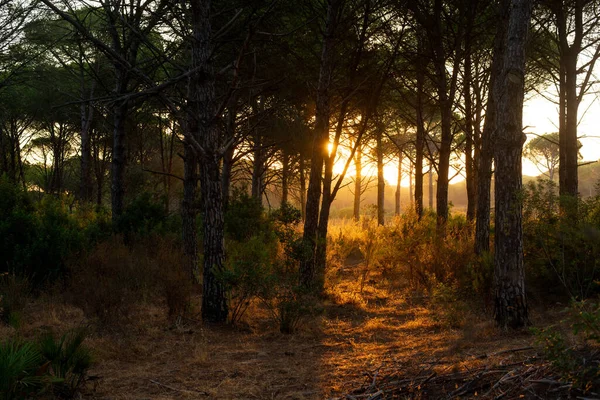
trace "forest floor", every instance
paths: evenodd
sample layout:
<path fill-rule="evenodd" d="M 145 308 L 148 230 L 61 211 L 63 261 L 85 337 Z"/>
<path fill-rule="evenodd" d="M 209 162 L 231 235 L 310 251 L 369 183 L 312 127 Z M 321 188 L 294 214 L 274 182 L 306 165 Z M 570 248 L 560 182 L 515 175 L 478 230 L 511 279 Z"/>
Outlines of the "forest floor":
<path fill-rule="evenodd" d="M 204 325 L 190 317 L 175 324 L 167 320 L 165 310 L 157 306 L 141 307 L 125 327 L 118 330 L 98 330 L 86 341 L 94 352 L 96 363 L 90 372 L 92 380 L 86 383 L 82 397 L 96 399 L 362 399 L 391 398 L 377 388 L 377 383 L 393 376 L 405 384 L 407 392 L 393 398 L 452 398 L 452 391 L 459 389 L 459 381 L 436 387 L 437 392 L 426 392 L 424 384 L 434 376 L 445 376 L 473 371 L 490 371 L 491 366 L 516 365 L 535 358 L 534 337 L 528 330 L 507 332 L 496 329 L 488 316 L 466 309 L 467 315 L 440 314 L 422 295 L 407 296 L 374 274 L 361 293 L 355 275 L 349 274 L 341 279 L 326 303 L 322 314 L 304 321 L 296 334 L 281 334 L 266 312 L 257 306 L 250 310 L 243 327 Z M 19 334 L 29 338 L 41 330 L 50 328 L 59 333 L 86 323 L 82 311 L 52 297 L 44 297 L 30 305 L 23 320 L 29 322 L 20 328 Z M 558 306 L 555 312 L 532 311 L 532 325 L 544 326 L 561 319 Z M 11 327 L 0 329 L 0 338 L 13 334 Z M 470 389 L 461 398 L 485 395 Z M 504 375 L 497 368 L 496 381 Z M 463 319 L 458 323 L 453 318 Z"/>

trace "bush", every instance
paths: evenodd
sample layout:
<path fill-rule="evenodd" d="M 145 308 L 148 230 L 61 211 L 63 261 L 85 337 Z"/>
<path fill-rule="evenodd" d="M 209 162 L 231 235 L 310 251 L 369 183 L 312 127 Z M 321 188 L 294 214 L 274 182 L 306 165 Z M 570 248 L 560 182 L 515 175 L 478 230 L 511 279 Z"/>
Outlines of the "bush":
<path fill-rule="evenodd" d="M 572 382 L 574 387 L 584 392 L 588 392 L 593 389 L 597 390 L 600 386 L 600 362 L 597 358 L 597 347 L 600 342 L 600 305 L 592 302 L 583 301 L 573 302 L 569 310 L 570 316 L 568 324 L 575 338 L 571 338 L 556 328 L 538 329 L 531 329 L 536 337 L 536 342 L 541 348 L 545 356 L 559 373 L 564 381 Z M 594 348 L 588 346 L 589 341 L 593 342 Z"/>
<path fill-rule="evenodd" d="M 51 373 L 56 380 L 53 386 L 53 393 L 62 398 L 73 398 L 85 380 L 87 372 L 92 363 L 92 357 L 90 351 L 82 344 L 88 335 L 86 329 L 77 329 L 64 334 L 60 339 L 56 339 L 51 332 L 44 333 L 39 341 L 39 345 L 42 356 L 50 363 Z"/>
<path fill-rule="evenodd" d="M 600 196 L 583 199 L 559 198 L 556 186 L 552 181 L 541 180 L 530 184 L 524 189 L 524 247 L 526 278 L 540 292 L 547 295 L 558 293 L 555 288 L 562 288 L 562 295 L 569 298 L 584 299 L 600 290 L 597 282 L 600 277 L 600 202 Z M 548 288 L 552 288 L 552 293 L 547 293 Z"/>
<path fill-rule="evenodd" d="M 86 315 L 93 318 L 106 325 L 118 325 L 125 322 L 139 303 L 155 301 L 165 298 L 168 308 L 169 316 L 174 317 L 181 315 L 188 306 L 191 293 L 192 279 L 189 273 L 183 270 L 182 250 L 176 242 L 162 238 L 149 236 L 128 246 L 124 244 L 122 237 L 116 236 L 108 240 L 101 242 L 77 260 L 73 260 L 70 266 L 71 276 L 69 283 L 69 294 L 72 302 L 83 310 Z"/>
<path fill-rule="evenodd" d="M 221 279 L 223 279 L 229 295 L 229 304 L 230 310 L 229 321 L 234 324 L 240 321 L 250 305 L 252 300 L 261 295 L 271 283 L 273 269 L 272 264 L 276 256 L 277 246 L 272 239 L 261 236 L 254 236 L 244 242 L 231 241 L 228 245 L 228 256 L 226 262 L 226 268 Z"/>
<path fill-rule="evenodd" d="M 46 369 L 45 361 L 39 349 L 34 343 L 15 340 L 8 340 L 0 344 L 0 394 L 3 400 L 21 399 L 36 395 L 40 393 L 50 385 L 52 381 L 51 377 L 46 373 Z"/>
<path fill-rule="evenodd" d="M 230 197 L 228 205 L 225 214 L 225 232 L 228 237 L 236 241 L 241 242 L 247 240 L 263 231 L 271 231 L 270 222 L 266 217 L 262 206 L 258 200 L 249 196 L 245 188 L 234 188 Z"/>
<path fill-rule="evenodd" d="M 386 241 L 386 247 L 384 257 L 386 263 L 396 268 L 396 278 L 404 281 L 413 289 L 430 291 L 436 284 L 441 283 L 453 285 L 457 282 L 459 291 L 468 292 L 472 290 L 472 282 L 468 277 L 470 268 L 476 262 L 472 242 L 472 227 L 462 215 L 453 215 L 448 218 L 445 237 L 439 237 L 436 231 L 436 218 L 434 213 L 425 213 L 420 221 L 414 213 L 408 213 L 395 220 L 395 224 L 385 228 L 384 237 L 394 239 Z"/>
<path fill-rule="evenodd" d="M 44 284 L 65 278 L 67 273 L 67 260 L 74 254 L 90 245 L 103 234 L 102 219 L 72 212 L 64 202 L 51 196 L 44 196 L 41 201 L 34 203 L 28 194 L 23 189 L 0 178 L 0 273 L 8 272 L 18 277 L 26 278 L 35 290 L 42 288 Z"/>
<path fill-rule="evenodd" d="M 129 240 L 135 236 L 140 237 L 144 237 L 154 233 L 165 234 L 163 233 L 178 231 L 177 223 L 172 220 L 166 212 L 164 205 L 161 201 L 153 199 L 149 193 L 145 192 L 138 196 L 124 209 L 123 213 L 117 222 L 116 231 L 125 235 Z"/>

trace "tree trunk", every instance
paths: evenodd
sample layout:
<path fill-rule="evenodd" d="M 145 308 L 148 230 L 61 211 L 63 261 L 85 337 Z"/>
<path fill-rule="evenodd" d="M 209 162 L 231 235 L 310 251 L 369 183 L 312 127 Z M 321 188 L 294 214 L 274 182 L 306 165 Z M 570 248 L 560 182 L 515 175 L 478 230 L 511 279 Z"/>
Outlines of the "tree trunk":
<path fill-rule="evenodd" d="M 92 173 L 91 135 L 90 134 L 94 113 L 94 109 L 92 105 L 89 101 L 93 96 L 94 93 L 95 81 L 93 81 L 88 98 L 85 88 L 85 79 L 82 55 L 80 46 L 80 57 L 79 61 L 80 73 L 80 93 L 82 101 L 87 97 L 88 103 L 82 103 L 80 107 L 81 127 L 80 137 L 81 141 L 80 147 L 81 155 L 80 170 L 81 168 L 80 189 L 79 197 L 83 202 L 91 202 L 93 196 Z"/>
<path fill-rule="evenodd" d="M 232 144 L 226 150 L 223 156 L 223 163 L 221 176 L 223 196 L 223 204 L 226 209 L 228 205 L 231 181 L 231 177 L 233 166 L 235 148 Z M 235 135 L 237 112 L 237 98 L 235 94 L 231 100 L 231 104 L 227 111 L 226 130 L 226 139 L 228 140 L 232 139 Z"/>
<path fill-rule="evenodd" d="M 182 225 L 182 234 L 184 261 L 186 264 L 186 271 L 189 271 L 193 282 L 200 282 L 200 276 L 198 254 L 197 229 L 196 222 L 198 207 L 197 191 L 198 177 L 197 171 L 198 165 L 197 158 L 194 150 L 191 145 L 186 144 L 184 148 L 184 167 L 183 198 L 181 207 Z"/>
<path fill-rule="evenodd" d="M 414 192 L 415 210 L 419 221 L 423 214 L 424 205 L 423 200 L 423 181 L 424 177 L 423 170 L 423 166 L 425 139 L 425 127 L 423 115 L 424 103 L 424 89 L 425 77 L 424 70 L 426 66 L 421 55 L 419 59 L 416 72 L 417 87 L 416 100 L 416 143 L 415 147 L 416 153 L 414 168 Z M 422 40 L 420 37 L 418 43 L 418 53 L 421 54 L 424 50 Z M 410 197 L 412 198 L 412 191 Z"/>
<path fill-rule="evenodd" d="M 188 82 L 188 136 L 197 140 L 200 153 L 200 182 L 204 228 L 203 245 L 204 250 L 203 261 L 203 282 L 202 315 L 203 320 L 214 322 L 224 322 L 228 314 L 228 306 L 224 283 L 218 278 L 224 270 L 224 215 L 221 180 L 219 147 L 221 140 L 215 120 L 216 109 L 215 94 L 215 77 L 210 58 L 211 52 L 211 29 L 210 18 L 211 0 L 191 0 L 192 41 L 192 69 L 197 70 L 191 76 Z"/>
<path fill-rule="evenodd" d="M 324 159 L 328 156 L 327 146 L 329 139 L 329 118 L 330 108 L 329 89 L 332 77 L 334 57 L 333 49 L 334 43 L 334 34 L 337 22 L 337 16 L 342 0 L 329 0 L 321 58 L 316 107 L 315 125 L 312 150 L 310 174 L 306 205 L 306 216 L 304 226 L 303 240 L 307 255 L 300 263 L 300 282 L 303 287 L 312 290 L 318 290 L 321 284 L 318 280 L 315 255 L 318 240 L 325 240 L 324 238 L 320 239 L 318 234 L 319 212 L 319 204 L 321 196 L 321 182 Z"/>
<path fill-rule="evenodd" d="M 476 212 L 476 169 L 474 168 L 473 157 L 474 138 L 473 135 L 473 121 L 471 93 L 471 56 L 467 50 L 464 68 L 464 90 L 465 122 L 465 158 L 466 178 L 467 200 L 467 219 L 472 222 L 475 218 Z M 469 38 L 466 43 L 470 43 Z"/>
<path fill-rule="evenodd" d="M 398 216 L 401 214 L 401 187 L 403 168 L 402 169 L 403 155 L 401 151 L 400 151 L 398 155 L 398 174 L 396 190 L 395 195 L 395 215 Z"/>
<path fill-rule="evenodd" d="M 566 113 L 565 128 L 559 138 L 560 145 L 559 148 L 560 155 L 559 174 L 560 179 L 559 186 L 559 191 L 561 196 L 565 195 L 574 197 L 578 196 L 578 142 L 577 135 L 578 115 L 577 76 L 577 53 L 571 49 L 566 54 L 560 55 L 565 58 L 565 81 Z"/>
<path fill-rule="evenodd" d="M 356 174 L 355 178 L 354 193 L 353 216 L 355 221 L 360 221 L 360 210 L 362 190 L 362 146 L 358 144 L 356 151 L 354 159 Z"/>
<path fill-rule="evenodd" d="M 481 137 L 481 147 L 478 167 L 476 224 L 475 245 L 475 253 L 481 255 L 490 250 L 490 208 L 492 165 L 494 148 L 494 144 L 497 121 L 497 109 L 496 100 L 499 96 L 498 92 L 501 88 L 499 80 L 503 63 L 504 51 L 504 38 L 506 34 L 508 11 L 508 0 L 502 0 L 498 10 L 498 25 L 494 43 L 494 52 L 490 76 L 486 114 L 483 131 Z"/>
<path fill-rule="evenodd" d="M 429 206 L 430 210 L 434 210 L 434 187 L 433 183 L 434 179 L 433 178 L 434 170 L 432 165 L 430 163 L 428 176 L 429 180 L 428 182 L 429 194 Z"/>
<path fill-rule="evenodd" d="M 300 190 L 300 205 L 302 220 L 303 222 L 306 221 L 306 179 L 305 162 L 304 155 L 301 153 L 299 162 Z"/>
<path fill-rule="evenodd" d="M 379 121 L 376 134 L 377 146 L 376 150 L 377 156 L 377 217 L 378 225 L 383 226 L 385 222 L 385 186 L 384 171 L 383 148 L 382 138 L 383 136 L 383 127 Z"/>
<path fill-rule="evenodd" d="M 282 188 L 281 205 L 282 207 L 288 203 L 289 191 L 289 186 L 290 164 L 290 157 L 286 150 L 283 151 L 282 170 L 282 180 L 281 182 Z"/>
<path fill-rule="evenodd" d="M 411 203 L 414 201 L 414 188 L 413 181 L 414 167 L 412 163 L 410 164 L 409 175 L 409 196 Z M 422 185 L 421 187 L 421 200 L 422 198 Z M 422 205 L 421 207 L 421 213 L 422 211 Z"/>
<path fill-rule="evenodd" d="M 522 120 L 525 74 L 525 46 L 532 5 L 531 0 L 511 0 L 503 65 L 498 82 L 501 88 L 498 92 L 497 105 L 497 114 L 498 128 L 496 136 L 495 157 L 496 162 L 495 211 L 494 306 L 495 319 L 499 326 L 517 328 L 528 324 L 528 311 L 525 290 L 523 258 L 522 206 L 521 202 L 522 180 L 522 147 L 525 141 L 525 136 L 522 131 Z"/>
<path fill-rule="evenodd" d="M 125 121 L 127 116 L 128 108 L 127 104 L 121 104 L 113 107 L 114 117 L 113 146 L 112 151 L 111 197 L 112 220 L 115 225 L 124 211 L 125 181 L 126 155 L 126 147 L 125 142 L 126 138 Z"/>

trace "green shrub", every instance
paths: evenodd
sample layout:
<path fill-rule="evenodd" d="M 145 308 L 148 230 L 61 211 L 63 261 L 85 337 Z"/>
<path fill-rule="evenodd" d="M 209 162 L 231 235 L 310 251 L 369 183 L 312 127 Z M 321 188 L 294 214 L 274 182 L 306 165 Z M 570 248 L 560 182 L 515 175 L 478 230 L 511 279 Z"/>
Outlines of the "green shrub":
<path fill-rule="evenodd" d="M 557 293 L 556 287 L 561 288 L 563 297 L 583 299 L 599 291 L 597 282 L 600 277 L 600 213 L 600 196 L 585 199 L 559 198 L 554 182 L 541 180 L 528 185 L 524 191 L 524 247 L 526 278 L 537 290 L 547 295 Z M 552 293 L 546 293 L 548 288 L 552 288 Z M 577 218 L 572 217 L 576 214 Z"/>
<path fill-rule="evenodd" d="M 81 328 L 69 332 L 63 335 L 60 339 L 56 339 L 52 333 L 48 332 L 41 336 L 39 343 L 40 352 L 46 361 L 50 362 L 51 373 L 56 380 L 52 388 L 54 394 L 62 398 L 72 398 L 77 392 L 85 380 L 87 372 L 92 363 L 92 357 L 90 351 L 83 344 L 88 334 L 86 329 Z"/>
<path fill-rule="evenodd" d="M 41 200 L 34 203 L 29 195 L 21 188 L 0 179 L 0 273 L 8 272 L 16 276 L 26 278 L 35 290 L 42 288 L 44 284 L 65 278 L 67 271 L 66 265 L 69 258 L 92 243 L 97 237 L 101 237 L 103 229 L 98 222 L 102 219 L 85 217 L 70 210 L 70 205 L 65 204 L 62 200 L 51 196 L 43 196 Z"/>
<path fill-rule="evenodd" d="M 600 342 L 600 306 L 592 302 L 580 301 L 582 302 L 573 302 L 569 309 L 570 315 L 568 322 L 574 337 L 569 337 L 563 332 L 555 328 L 539 329 L 532 328 L 532 331 L 536 337 L 536 342 L 541 348 L 546 359 L 550 361 L 560 375 L 562 380 L 571 382 L 575 388 L 587 392 L 600 386 L 600 362 L 597 358 L 597 347 Z M 593 342 L 594 347 L 587 346 L 589 341 Z"/>
<path fill-rule="evenodd" d="M 225 232 L 228 237 L 236 241 L 241 242 L 247 240 L 251 237 L 260 233 L 260 231 L 267 231 L 271 230 L 270 223 L 266 217 L 262 206 L 258 200 L 248 195 L 246 188 L 234 188 L 230 197 L 228 205 L 225 214 Z"/>
<path fill-rule="evenodd" d="M 46 371 L 47 367 L 46 363 L 39 349 L 34 343 L 18 341 L 19 340 L 8 340 L 0 344 L 0 395 L 3 400 L 22 399 L 39 394 L 45 390 L 53 381 Z"/>
<path fill-rule="evenodd" d="M 227 267 L 223 273 L 222 279 L 224 280 L 229 296 L 230 313 L 229 318 L 230 322 L 235 324 L 242 318 L 252 301 L 265 291 L 270 284 L 273 277 L 273 271 L 272 264 L 276 256 L 277 248 L 272 239 L 267 239 L 263 236 L 254 236 L 243 242 L 232 241 L 228 243 L 228 256 L 226 262 Z"/>

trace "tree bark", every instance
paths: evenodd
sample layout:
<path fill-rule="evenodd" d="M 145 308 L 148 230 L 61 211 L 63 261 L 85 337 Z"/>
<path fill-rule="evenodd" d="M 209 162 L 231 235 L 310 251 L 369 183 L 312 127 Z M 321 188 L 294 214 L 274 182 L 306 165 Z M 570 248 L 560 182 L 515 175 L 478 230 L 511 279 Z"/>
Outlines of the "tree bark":
<path fill-rule="evenodd" d="M 353 216 L 355 221 L 360 221 L 360 210 L 362 190 L 362 146 L 358 144 L 356 151 L 354 159 L 356 173 L 355 178 L 354 189 L 354 193 Z"/>
<path fill-rule="evenodd" d="M 129 108 L 127 103 L 120 102 L 113 107 L 114 118 L 113 137 L 112 160 L 111 187 L 111 201 L 112 217 L 113 225 L 117 223 L 124 210 L 125 182 L 126 156 L 126 128 L 125 124 Z M 117 83 L 116 94 L 119 95 L 126 93 L 127 83 L 126 73 L 121 66 L 117 66 Z"/>
<path fill-rule="evenodd" d="M 281 205 L 282 207 L 288 203 L 289 191 L 290 164 L 290 157 L 287 151 L 284 150 L 282 158 L 282 173 L 281 184 L 282 188 Z"/>
<path fill-rule="evenodd" d="M 428 176 L 429 180 L 429 186 L 428 184 L 429 190 L 429 207 L 432 211 L 434 208 L 434 191 L 433 187 L 434 187 L 433 183 L 434 179 L 433 178 L 434 170 L 433 165 L 430 165 L 429 170 Z M 439 184 L 439 176 L 438 178 L 438 186 Z"/>
<path fill-rule="evenodd" d="M 511 0 L 503 61 L 498 82 L 501 88 L 498 92 L 497 105 L 497 114 L 498 128 L 496 136 L 495 156 L 496 164 L 495 208 L 494 304 L 494 316 L 498 326 L 517 328 L 528 324 L 528 310 L 525 291 L 523 255 L 522 206 L 520 197 L 522 189 L 522 147 L 526 138 L 522 130 L 522 121 L 525 74 L 525 46 L 532 6 L 531 0 Z"/>
<path fill-rule="evenodd" d="M 380 121 L 378 121 L 377 126 L 376 138 L 377 142 L 376 146 L 377 162 L 377 217 L 378 225 L 383 226 L 385 223 L 385 186 L 384 171 L 383 148 L 383 127 Z"/>
<path fill-rule="evenodd" d="M 195 151 L 190 144 L 185 144 L 184 149 L 184 169 L 183 192 L 183 198 L 181 206 L 182 228 L 183 253 L 186 270 L 189 271 L 191 278 L 193 282 L 200 282 L 200 277 L 198 253 L 197 228 L 196 220 L 198 208 L 197 190 L 198 180 L 198 161 Z"/>
<path fill-rule="evenodd" d="M 422 56 L 423 48 L 422 39 L 418 38 L 418 54 L 419 52 L 416 74 L 417 87 L 416 100 L 416 140 L 415 149 L 416 153 L 414 169 L 414 192 L 415 210 L 419 220 L 422 218 L 424 206 L 423 201 L 423 181 L 424 177 L 423 170 L 424 151 L 425 141 L 425 125 L 423 116 L 424 102 L 424 89 L 425 77 L 424 70 L 426 66 Z M 410 187 L 412 188 L 412 181 Z M 412 192 L 410 197 L 412 198 Z"/>
<path fill-rule="evenodd" d="M 306 172 L 304 155 L 300 154 L 299 166 L 300 188 L 300 205 L 302 221 L 305 222 L 306 220 L 306 191 L 307 193 L 306 184 Z"/>
<path fill-rule="evenodd" d="M 395 195 L 395 215 L 398 216 L 401 214 L 401 187 L 403 168 L 402 169 L 403 155 L 401 151 L 400 151 L 398 155 L 398 174 L 396 190 Z"/>
<path fill-rule="evenodd" d="M 476 169 L 474 168 L 473 155 L 474 140 L 473 133 L 473 121 L 471 93 L 471 77 L 472 71 L 470 51 L 467 51 L 464 68 L 464 95 L 465 117 L 465 160 L 466 178 L 467 200 L 467 220 L 474 221 L 476 214 L 476 203 L 477 199 L 476 192 Z M 469 38 L 466 43 L 470 44 Z"/>
<path fill-rule="evenodd" d="M 315 126 L 314 131 L 309 182 L 306 205 L 306 216 L 304 225 L 303 242 L 306 249 L 306 256 L 300 263 L 300 284 L 308 290 L 317 290 L 322 286 L 316 270 L 316 255 L 317 241 L 326 239 L 318 235 L 319 213 L 319 204 L 321 196 L 322 182 L 322 173 L 324 160 L 328 155 L 330 105 L 329 92 L 332 77 L 334 57 L 333 49 L 334 45 L 334 33 L 336 29 L 338 12 L 343 0 L 329 0 L 321 58 L 316 107 Z"/>
<path fill-rule="evenodd" d="M 508 13 L 508 0 L 503 0 L 498 9 L 498 25 L 494 43 L 494 50 L 490 76 L 485 122 L 481 137 L 481 145 L 477 178 L 477 200 L 475 244 L 475 253 L 481 255 L 490 250 L 490 211 L 492 164 L 494 153 L 494 142 L 497 126 L 497 119 L 496 100 L 499 96 L 497 92 L 501 89 L 499 79 L 503 63 L 505 39 Z"/>
<path fill-rule="evenodd" d="M 226 150 L 223 156 L 221 178 L 223 195 L 222 193 L 224 207 L 227 208 L 229 201 L 229 197 L 231 181 L 231 177 L 234 160 L 235 147 L 231 144 Z M 235 135 L 237 112 L 237 98 L 235 93 L 230 101 L 230 105 L 227 111 L 226 130 L 226 140 L 232 139 Z"/>
<path fill-rule="evenodd" d="M 191 75 L 188 84 L 188 136 L 197 140 L 200 150 L 200 187 L 202 200 L 203 224 L 203 282 L 202 315 L 203 320 L 214 322 L 225 322 L 228 314 L 228 307 L 224 283 L 218 278 L 224 269 L 224 214 L 221 179 L 219 146 L 222 141 L 216 123 L 215 76 L 211 63 L 211 29 L 210 18 L 211 0 L 191 0 L 192 44 L 192 69 L 197 71 Z"/>

